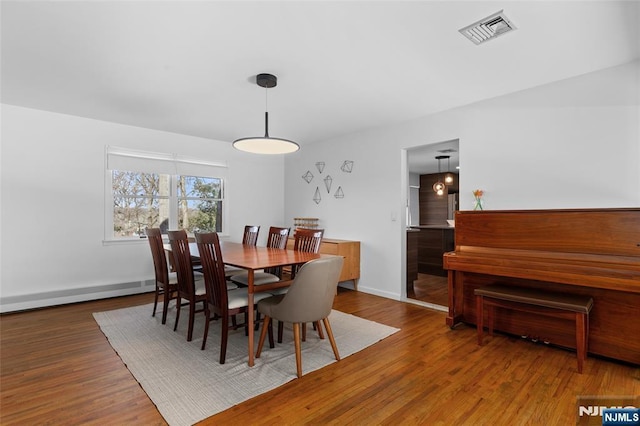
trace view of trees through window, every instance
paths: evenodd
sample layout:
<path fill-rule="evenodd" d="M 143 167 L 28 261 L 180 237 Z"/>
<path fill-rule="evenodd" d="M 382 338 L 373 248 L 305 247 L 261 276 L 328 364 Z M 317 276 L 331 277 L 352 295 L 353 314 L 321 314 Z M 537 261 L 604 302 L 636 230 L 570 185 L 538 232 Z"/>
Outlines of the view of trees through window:
<path fill-rule="evenodd" d="M 220 232 L 222 221 L 222 179 L 187 176 L 178 176 L 178 203 L 179 201 L 178 221 L 179 227 L 192 232 L 197 231 L 212 231 Z"/>
<path fill-rule="evenodd" d="M 112 184 L 114 208 L 113 213 L 113 223 L 114 237 L 121 238 L 144 236 L 146 228 L 159 227 L 165 233 L 169 228 L 169 224 L 172 218 L 177 218 L 178 228 L 186 229 L 190 233 L 201 231 L 222 231 L 223 180 L 218 178 L 187 176 L 175 176 L 160 174 L 112 170 Z M 170 190 L 175 185 L 176 191 Z"/>

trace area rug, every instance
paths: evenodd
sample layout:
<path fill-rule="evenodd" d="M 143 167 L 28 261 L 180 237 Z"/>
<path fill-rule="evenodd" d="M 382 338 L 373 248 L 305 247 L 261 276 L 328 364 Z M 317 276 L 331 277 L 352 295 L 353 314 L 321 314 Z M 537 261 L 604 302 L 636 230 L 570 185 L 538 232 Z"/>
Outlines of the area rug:
<path fill-rule="evenodd" d="M 188 311 L 182 310 L 178 330 L 173 332 L 175 309 L 170 309 L 166 325 L 161 325 L 161 313 L 151 317 L 152 305 L 143 305 L 134 307 L 93 314 L 96 321 L 112 346 L 163 416 L 170 425 L 190 425 L 297 378 L 292 329 L 286 326 L 283 342 L 270 349 L 266 341 L 261 356 L 252 368 L 247 365 L 247 339 L 243 329 L 230 331 L 225 365 L 219 364 L 220 337 L 220 325 L 217 320 L 211 322 L 206 350 L 200 350 L 204 325 L 203 314 L 197 314 L 192 342 L 186 342 Z M 340 354 L 342 359 L 367 347 L 395 333 L 398 329 L 333 310 L 329 317 Z M 303 375 L 336 362 L 328 339 L 320 340 L 316 332 L 309 327 L 306 341 L 302 345 Z M 255 332 L 256 346 L 259 333 Z"/>

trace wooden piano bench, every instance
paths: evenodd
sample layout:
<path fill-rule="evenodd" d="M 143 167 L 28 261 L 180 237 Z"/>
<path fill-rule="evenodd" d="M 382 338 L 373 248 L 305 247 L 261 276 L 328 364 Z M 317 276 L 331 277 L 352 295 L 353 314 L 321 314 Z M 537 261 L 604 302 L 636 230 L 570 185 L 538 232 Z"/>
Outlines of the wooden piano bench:
<path fill-rule="evenodd" d="M 489 308 L 487 315 L 489 332 L 492 336 L 495 308 L 498 307 L 559 318 L 575 320 L 576 328 L 576 345 L 578 368 L 578 372 L 582 373 L 584 362 L 587 354 L 589 330 L 589 314 L 593 306 L 593 299 L 588 296 L 553 293 L 535 289 L 508 286 L 504 285 L 491 285 L 475 289 L 478 343 L 481 347 L 483 343 L 483 330 L 484 306 Z"/>

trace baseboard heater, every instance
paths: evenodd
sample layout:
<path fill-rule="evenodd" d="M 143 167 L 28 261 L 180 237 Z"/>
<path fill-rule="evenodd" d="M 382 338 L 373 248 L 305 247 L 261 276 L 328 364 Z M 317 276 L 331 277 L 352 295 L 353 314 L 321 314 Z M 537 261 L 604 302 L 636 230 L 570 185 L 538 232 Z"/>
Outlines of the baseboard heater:
<path fill-rule="evenodd" d="M 153 278 L 148 280 L 84 287 L 21 295 L 0 297 L 0 313 L 13 312 L 38 308 L 100 299 L 142 293 L 153 291 L 155 287 L 155 282 Z"/>

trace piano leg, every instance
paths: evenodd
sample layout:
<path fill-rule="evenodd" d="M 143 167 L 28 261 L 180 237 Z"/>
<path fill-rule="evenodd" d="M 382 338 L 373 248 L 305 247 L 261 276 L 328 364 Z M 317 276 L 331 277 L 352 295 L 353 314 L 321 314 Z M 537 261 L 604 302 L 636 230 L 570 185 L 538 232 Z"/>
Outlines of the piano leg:
<path fill-rule="evenodd" d="M 483 310 L 483 305 L 484 305 L 482 296 L 476 296 L 476 319 L 477 329 L 478 345 L 483 346 L 483 319 L 484 315 Z"/>
<path fill-rule="evenodd" d="M 584 362 L 585 362 L 588 344 L 588 337 L 587 333 L 588 327 L 588 314 L 576 313 L 576 346 L 578 366 L 578 372 L 582 373 Z"/>
<path fill-rule="evenodd" d="M 458 324 L 462 322 L 463 304 L 463 273 L 459 271 L 448 270 L 448 314 L 446 318 L 446 324 L 453 329 Z"/>

